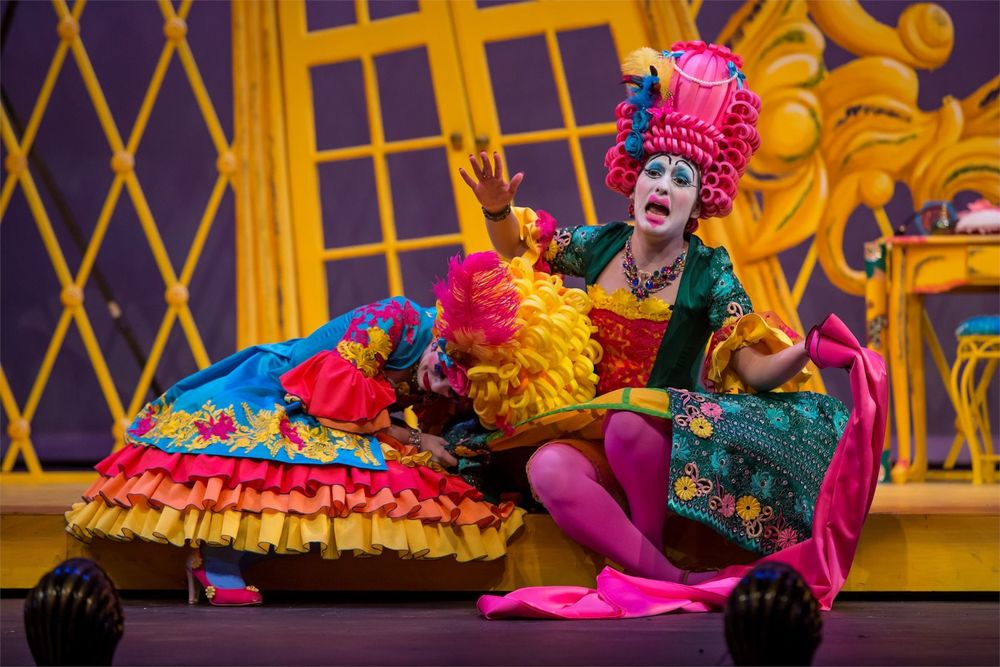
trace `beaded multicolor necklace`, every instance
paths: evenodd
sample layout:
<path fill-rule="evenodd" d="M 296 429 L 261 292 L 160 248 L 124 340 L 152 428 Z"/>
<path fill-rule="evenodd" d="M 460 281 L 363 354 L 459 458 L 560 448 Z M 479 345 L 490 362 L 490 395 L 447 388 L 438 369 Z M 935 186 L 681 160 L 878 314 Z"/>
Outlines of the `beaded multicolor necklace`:
<path fill-rule="evenodd" d="M 661 291 L 674 282 L 683 270 L 685 265 L 686 251 L 682 252 L 669 266 L 666 265 L 650 273 L 639 270 L 634 259 L 630 237 L 626 242 L 622 262 L 622 271 L 630 290 L 635 297 L 641 300 L 648 298 L 651 294 Z"/>

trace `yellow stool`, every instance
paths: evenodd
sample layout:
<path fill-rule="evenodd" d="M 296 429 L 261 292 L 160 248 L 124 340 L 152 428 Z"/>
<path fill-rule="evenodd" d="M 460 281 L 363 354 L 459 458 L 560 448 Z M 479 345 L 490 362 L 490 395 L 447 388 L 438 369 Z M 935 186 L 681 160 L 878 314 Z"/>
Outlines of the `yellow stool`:
<path fill-rule="evenodd" d="M 1000 455 L 994 454 L 987 397 L 990 382 L 1000 360 L 1000 315 L 988 315 L 970 318 L 962 323 L 955 332 L 958 342 L 956 360 L 951 370 L 950 387 L 957 414 L 957 436 L 944 463 L 945 470 L 953 468 L 963 442 L 968 444 L 972 466 L 972 480 L 974 484 L 994 481 L 998 479 L 996 466 L 1000 460 Z M 981 360 L 987 362 L 980 377 L 976 379 L 977 366 Z"/>

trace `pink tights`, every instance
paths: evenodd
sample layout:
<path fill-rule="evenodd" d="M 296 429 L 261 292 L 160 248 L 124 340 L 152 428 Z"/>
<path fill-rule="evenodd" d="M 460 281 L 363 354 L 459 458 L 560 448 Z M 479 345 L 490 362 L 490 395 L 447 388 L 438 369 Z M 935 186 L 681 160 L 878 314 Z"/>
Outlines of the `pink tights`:
<path fill-rule="evenodd" d="M 672 565 L 662 553 L 662 533 L 666 510 L 670 453 L 669 424 L 659 419 L 628 412 L 611 412 L 605 420 L 605 448 L 612 470 L 625 492 L 630 508 L 631 520 L 598 480 L 597 468 L 581 453 L 569 445 L 555 442 L 544 445 L 533 456 L 529 469 L 529 480 L 534 491 L 563 531 L 571 538 L 622 565 L 628 574 L 676 582 L 681 580 L 682 571 Z"/>

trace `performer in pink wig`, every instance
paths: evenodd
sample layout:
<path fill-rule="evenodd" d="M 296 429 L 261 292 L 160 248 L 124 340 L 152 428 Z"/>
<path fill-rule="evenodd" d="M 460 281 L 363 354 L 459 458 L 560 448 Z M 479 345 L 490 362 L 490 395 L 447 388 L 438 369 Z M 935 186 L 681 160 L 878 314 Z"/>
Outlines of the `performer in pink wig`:
<path fill-rule="evenodd" d="M 524 174 L 505 180 L 499 155 L 470 158 L 473 174 L 461 173 L 481 203 L 493 244 L 505 257 L 524 256 L 548 271 L 585 277 L 592 306 L 590 316 L 604 353 L 598 367 L 600 396 L 587 404 L 566 406 L 521 423 L 491 443 L 493 451 L 543 444 L 533 455 L 526 470 L 533 491 L 568 535 L 624 567 L 625 574 L 608 568 L 598 577 L 597 590 L 559 587 L 520 590 L 502 598 L 487 595 L 478 604 L 485 615 L 590 618 L 637 616 L 679 609 L 698 611 L 719 608 L 750 564 L 762 559 L 784 561 L 801 571 L 825 609 L 844 583 L 874 491 L 885 426 L 886 383 L 883 359 L 863 348 L 834 315 L 812 330 L 805 341 L 771 313 L 755 313 L 724 248 L 709 248 L 694 234 L 700 220 L 729 214 L 739 181 L 760 141 L 756 127 L 761 99 L 747 87 L 740 58 L 723 46 L 683 41 L 664 53 L 645 48 L 631 55 L 622 67 L 630 96 L 616 108 L 618 135 L 605 160 L 608 187 L 628 197 L 633 221 L 558 229 L 550 214 L 510 206 Z M 811 359 L 818 366 L 850 367 L 854 407 L 851 413 L 831 397 L 795 390 L 808 375 L 803 366 Z M 708 345 L 699 380 L 699 360 Z"/>

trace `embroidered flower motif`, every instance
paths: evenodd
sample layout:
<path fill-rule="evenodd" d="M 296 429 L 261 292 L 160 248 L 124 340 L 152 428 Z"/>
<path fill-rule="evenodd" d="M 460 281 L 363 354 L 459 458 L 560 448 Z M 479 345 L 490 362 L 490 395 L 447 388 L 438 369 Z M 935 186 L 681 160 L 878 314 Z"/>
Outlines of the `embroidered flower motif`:
<path fill-rule="evenodd" d="M 383 359 L 387 359 L 392 352 L 392 341 L 388 334 L 383 330 L 377 327 L 368 329 L 368 335 L 369 341 L 368 348 L 372 354 Z"/>
<path fill-rule="evenodd" d="M 703 417 L 696 417 L 690 421 L 690 430 L 698 437 L 704 439 L 711 437 L 714 430 L 710 422 Z"/>
<path fill-rule="evenodd" d="M 797 413 L 806 419 L 812 420 L 818 418 L 819 412 L 816 405 L 808 403 L 795 404 L 793 407 Z"/>
<path fill-rule="evenodd" d="M 779 531 L 777 536 L 775 539 L 775 544 L 778 549 L 784 549 L 792 546 L 798 543 L 798 536 L 796 531 L 790 527 L 785 527 Z"/>
<path fill-rule="evenodd" d="M 734 288 L 735 284 L 735 280 L 732 271 L 721 271 L 715 283 L 712 288 L 712 293 L 714 297 L 724 298 L 730 295 Z"/>
<path fill-rule="evenodd" d="M 194 423 L 198 431 L 202 440 L 210 440 L 214 438 L 221 440 L 227 440 L 230 434 L 234 433 L 237 429 L 233 420 L 228 414 L 223 414 L 218 417 L 209 417 L 207 421 L 198 421 Z"/>
<path fill-rule="evenodd" d="M 795 503 L 795 511 L 802 516 L 805 522 L 811 524 L 813 516 L 813 505 L 809 499 L 800 496 Z"/>
<path fill-rule="evenodd" d="M 728 518 L 734 514 L 736 509 L 736 503 L 735 499 L 732 495 L 728 493 L 721 497 L 719 505 L 719 512 L 723 517 Z"/>
<path fill-rule="evenodd" d="M 721 406 L 716 403 L 707 402 L 701 405 L 701 410 L 704 415 L 713 419 L 713 420 L 717 420 L 722 416 L 723 412 Z"/>
<path fill-rule="evenodd" d="M 337 351 L 342 357 L 356 367 L 367 377 L 374 377 L 379 371 L 383 362 L 388 358 L 392 351 L 392 340 L 386 332 L 377 327 L 372 327 L 366 330 L 368 340 L 367 344 L 355 341 L 343 340 L 337 344 Z"/>
<path fill-rule="evenodd" d="M 739 498 L 736 502 L 736 511 L 738 515 L 743 521 L 748 522 L 753 520 L 761 513 L 761 504 L 755 497 L 748 495 Z"/>
<path fill-rule="evenodd" d="M 848 416 L 845 412 L 838 412 L 833 415 L 833 424 L 835 429 L 838 434 L 842 434 L 847 424 L 848 420 Z"/>
<path fill-rule="evenodd" d="M 758 471 L 752 475 L 751 480 L 752 485 L 757 493 L 764 498 L 770 498 L 773 486 L 774 480 L 771 474 L 765 471 Z"/>
<path fill-rule="evenodd" d="M 364 345 L 355 341 L 350 341 L 342 340 L 336 346 L 337 352 L 347 361 L 356 367 L 367 377 L 373 377 L 377 371 L 377 362 L 368 354 Z"/>
<path fill-rule="evenodd" d="M 675 481 L 674 488 L 675 494 L 683 501 L 689 501 L 698 495 L 695 482 L 689 477 L 680 477 Z"/>
<path fill-rule="evenodd" d="M 136 425 L 129 430 L 132 435 L 138 436 L 142 436 L 149 432 L 154 426 L 156 422 L 156 408 L 152 405 L 150 405 Z"/>
<path fill-rule="evenodd" d="M 730 414 L 736 414 L 742 411 L 742 406 L 738 402 L 734 401 L 724 401 L 721 406 L 725 413 Z M 735 390 L 729 393 L 737 393 Z"/>
<path fill-rule="evenodd" d="M 690 457 L 690 448 L 688 444 L 685 440 L 677 439 L 672 446 L 672 456 L 676 459 L 685 459 Z"/>
<path fill-rule="evenodd" d="M 304 441 L 299 434 L 294 424 L 287 418 L 282 418 L 279 425 L 279 432 L 285 439 L 297 445 L 297 448 L 301 451 L 304 445 Z"/>
<path fill-rule="evenodd" d="M 783 431 L 787 431 L 790 425 L 790 420 L 787 414 L 779 408 L 768 408 L 766 411 L 766 415 L 772 426 Z"/>
<path fill-rule="evenodd" d="M 715 472 L 722 476 L 727 476 L 729 473 L 729 460 L 724 450 L 715 450 L 710 457 L 710 466 Z"/>

